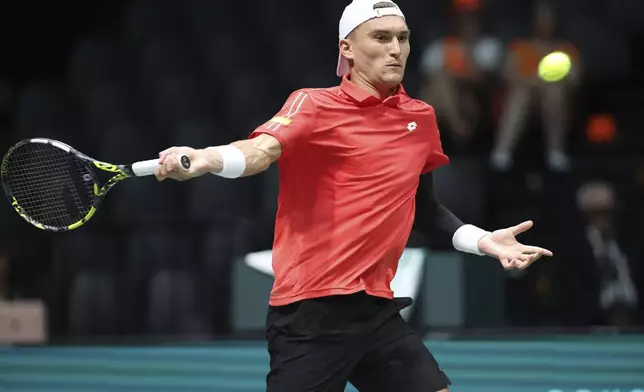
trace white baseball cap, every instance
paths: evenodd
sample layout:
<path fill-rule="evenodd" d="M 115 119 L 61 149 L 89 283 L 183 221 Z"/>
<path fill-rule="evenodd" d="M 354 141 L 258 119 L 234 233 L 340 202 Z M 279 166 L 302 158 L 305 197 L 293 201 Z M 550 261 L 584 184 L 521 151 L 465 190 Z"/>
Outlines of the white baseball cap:
<path fill-rule="evenodd" d="M 363 23 L 375 18 L 390 15 L 401 16 L 404 20 L 404 15 L 400 9 L 393 1 L 387 0 L 353 0 L 345 9 L 339 23 L 339 40 L 346 39 L 349 34 L 356 28 Z M 349 65 L 348 60 L 339 54 L 337 69 L 337 76 L 344 77 L 349 71 Z"/>

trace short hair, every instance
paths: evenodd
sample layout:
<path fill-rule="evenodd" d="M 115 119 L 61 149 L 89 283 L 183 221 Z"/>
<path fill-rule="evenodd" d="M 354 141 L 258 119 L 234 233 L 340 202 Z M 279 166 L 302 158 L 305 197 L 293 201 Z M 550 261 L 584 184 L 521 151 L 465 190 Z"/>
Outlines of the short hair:
<path fill-rule="evenodd" d="M 389 8 L 398 8 L 395 3 L 384 1 L 382 2 L 380 2 L 373 5 L 373 9 L 376 10 L 376 9 Z"/>

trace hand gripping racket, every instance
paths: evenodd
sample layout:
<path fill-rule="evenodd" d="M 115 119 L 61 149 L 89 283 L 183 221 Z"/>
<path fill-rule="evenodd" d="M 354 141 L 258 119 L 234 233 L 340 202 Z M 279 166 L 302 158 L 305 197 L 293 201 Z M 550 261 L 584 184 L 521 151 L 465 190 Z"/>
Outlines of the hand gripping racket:
<path fill-rule="evenodd" d="M 57 232 L 73 230 L 85 224 L 95 213 L 106 194 L 117 183 L 128 178 L 153 175 L 159 164 L 158 159 L 137 162 L 129 165 L 117 165 L 96 160 L 75 150 L 70 146 L 55 140 L 43 138 L 35 138 L 21 141 L 9 149 L 2 161 L 0 171 L 3 188 L 13 207 L 20 216 L 33 225 L 43 230 Z M 190 170 L 190 160 L 186 155 L 179 156 L 182 170 Z"/>

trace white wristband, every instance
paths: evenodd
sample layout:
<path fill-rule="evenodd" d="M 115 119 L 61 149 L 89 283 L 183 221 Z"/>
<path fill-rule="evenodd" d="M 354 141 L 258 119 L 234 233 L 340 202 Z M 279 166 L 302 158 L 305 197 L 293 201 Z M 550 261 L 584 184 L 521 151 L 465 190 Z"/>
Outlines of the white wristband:
<path fill-rule="evenodd" d="M 453 236 L 452 241 L 453 245 L 456 250 L 481 256 L 486 255 L 478 250 L 478 241 L 484 236 L 491 233 L 470 224 L 466 224 L 457 229 Z"/>
<path fill-rule="evenodd" d="M 242 151 L 233 145 L 215 146 L 214 149 L 222 156 L 222 170 L 218 173 L 211 173 L 218 176 L 231 179 L 238 178 L 243 174 L 246 168 L 246 159 Z"/>

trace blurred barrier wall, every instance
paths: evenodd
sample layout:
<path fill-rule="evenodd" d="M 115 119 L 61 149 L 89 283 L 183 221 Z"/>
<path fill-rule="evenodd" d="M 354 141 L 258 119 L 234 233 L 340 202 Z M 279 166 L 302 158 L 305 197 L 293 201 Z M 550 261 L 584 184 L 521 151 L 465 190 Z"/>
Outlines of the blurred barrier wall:
<path fill-rule="evenodd" d="M 272 266 L 272 250 L 248 253 L 243 259 L 236 260 L 233 270 L 233 289 L 232 308 L 233 330 L 264 329 L 267 305 L 269 301 L 270 293 L 274 280 Z M 394 278 L 391 283 L 391 287 L 396 297 L 408 297 L 416 301 L 424 278 L 422 271 L 425 270 L 426 250 L 422 249 L 406 248 L 399 261 L 399 265 Z M 402 310 L 401 315 L 408 320 L 414 309 L 413 305 Z"/>
<path fill-rule="evenodd" d="M 97 391 L 123 392 L 164 391 L 203 392 L 207 391 L 252 392 L 265 390 L 265 376 L 268 369 L 268 356 L 264 344 L 255 342 L 194 346 L 166 347 L 86 347 L 6 348 L 0 350 L 0 389 L 15 392 L 53 391 L 82 392 Z M 453 382 L 451 392 L 642 392 L 644 388 L 644 335 L 629 337 L 554 337 L 517 340 L 433 341 L 426 342 Z M 356 391 L 349 385 L 346 391 Z"/>
<path fill-rule="evenodd" d="M 4 301 L 0 299 L 0 345 L 31 344 L 43 344 L 47 342 L 46 307 L 42 301 Z"/>
<path fill-rule="evenodd" d="M 504 290 L 505 271 L 495 262 L 480 263 L 480 257 L 453 251 L 430 251 L 426 249 L 407 247 L 401 257 L 399 266 L 391 286 L 396 297 L 411 297 L 414 301 L 414 305 L 400 312 L 409 321 L 414 313 L 422 326 L 441 328 L 459 328 L 475 325 L 481 327 L 501 327 L 505 325 Z M 271 250 L 249 253 L 234 263 L 232 275 L 232 331 L 261 330 L 265 328 L 266 312 L 273 283 L 271 260 Z"/>

